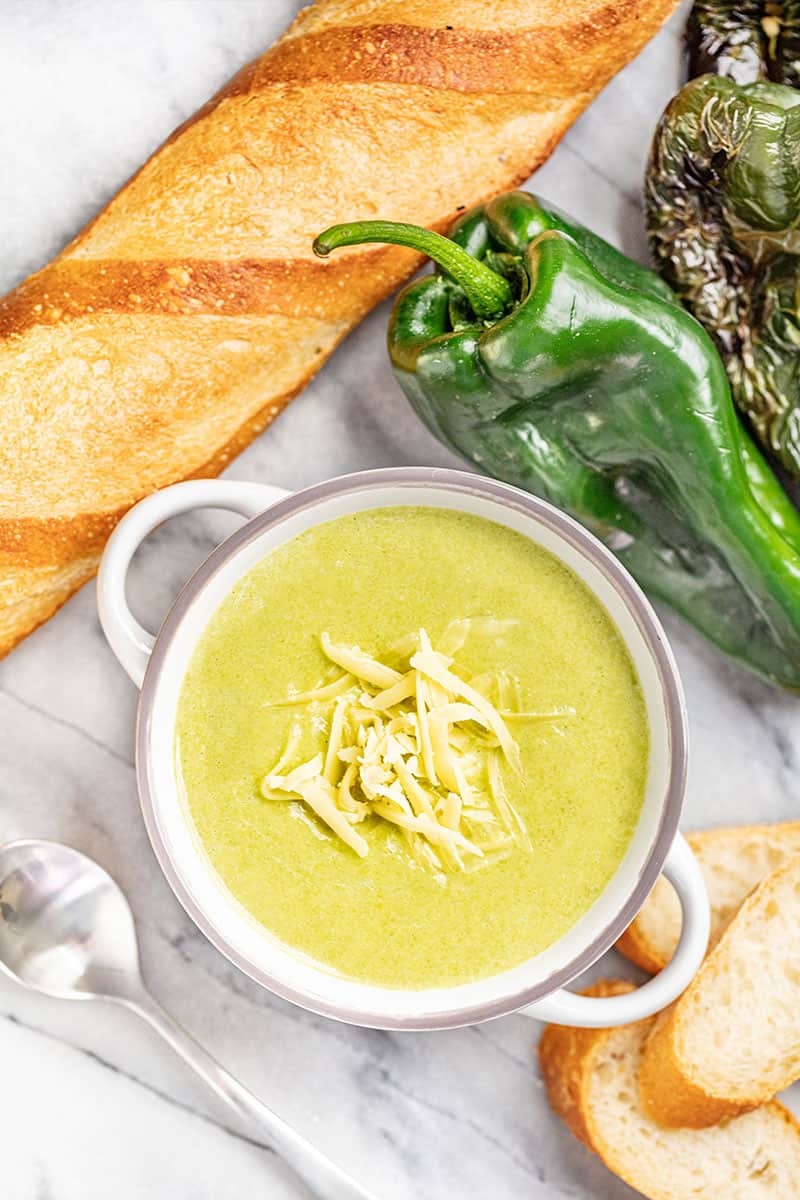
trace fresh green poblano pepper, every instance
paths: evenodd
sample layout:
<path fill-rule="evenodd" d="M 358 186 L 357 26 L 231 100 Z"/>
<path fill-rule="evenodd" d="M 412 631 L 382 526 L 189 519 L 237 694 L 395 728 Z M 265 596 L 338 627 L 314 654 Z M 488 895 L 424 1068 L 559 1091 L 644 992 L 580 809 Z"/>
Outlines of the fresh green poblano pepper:
<path fill-rule="evenodd" d="M 610 547 L 651 595 L 667 602 L 725 651 L 760 674 L 789 687 L 800 688 L 800 517 L 738 421 L 723 364 L 708 336 L 654 272 L 631 261 L 596 236 L 525 192 L 507 194 L 465 215 L 446 237 L 412 226 L 374 220 L 333 227 L 314 242 L 318 254 L 369 241 L 411 245 L 436 261 L 437 271 L 405 287 L 396 300 L 389 331 L 389 352 L 398 381 L 415 409 L 438 437 L 482 470 L 543 497 L 578 518 Z"/>
<path fill-rule="evenodd" d="M 775 83 L 736 84 L 729 79 L 708 74 L 687 84 L 668 106 L 656 131 L 648 169 L 646 197 L 649 238 L 658 269 L 686 306 L 709 331 L 725 363 L 734 398 L 761 444 L 776 456 L 789 473 L 800 479 L 800 91 Z"/>

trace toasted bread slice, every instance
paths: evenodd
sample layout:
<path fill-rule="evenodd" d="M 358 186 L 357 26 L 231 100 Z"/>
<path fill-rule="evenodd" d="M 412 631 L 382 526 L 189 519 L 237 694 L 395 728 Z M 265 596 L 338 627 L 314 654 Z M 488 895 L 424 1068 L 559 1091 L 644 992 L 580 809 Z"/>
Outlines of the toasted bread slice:
<path fill-rule="evenodd" d="M 796 1200 L 800 1192 L 800 1126 L 784 1107 L 774 1101 L 716 1127 L 704 1130 L 667 1130 L 652 1122 L 641 1108 L 636 1079 L 643 1045 L 653 1020 L 621 1028 L 601 1030 L 548 1026 L 540 1042 L 540 1062 L 551 1106 L 582 1141 L 620 1178 L 651 1200 Z M 630 984 L 611 982 L 589 990 L 589 994 L 610 995 L 630 990 Z"/>
<path fill-rule="evenodd" d="M 711 905 L 711 946 L 715 943 L 745 897 L 766 875 L 780 866 L 794 854 L 800 852 L 800 822 L 785 822 L 780 824 L 726 827 L 688 834 L 688 840 L 698 860 L 708 888 Z M 617 943 L 617 949 L 637 965 L 652 973 L 658 973 L 671 958 L 677 944 L 681 923 L 679 902 L 672 886 L 662 877 L 658 881 L 638 916 Z"/>
<path fill-rule="evenodd" d="M 640 1083 L 643 1106 L 653 1119 L 665 1125 L 701 1128 L 754 1107 L 800 1077 L 800 865 L 800 853 L 766 877 L 744 901 L 687 989 L 671 1008 L 659 1017 L 644 1049 Z"/>

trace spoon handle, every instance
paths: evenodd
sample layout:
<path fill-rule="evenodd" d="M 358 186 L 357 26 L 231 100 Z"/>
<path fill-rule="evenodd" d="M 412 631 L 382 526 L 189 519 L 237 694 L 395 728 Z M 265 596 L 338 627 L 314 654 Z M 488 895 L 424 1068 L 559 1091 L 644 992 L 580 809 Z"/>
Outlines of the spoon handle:
<path fill-rule="evenodd" d="M 122 1002 L 140 1015 L 209 1086 L 250 1129 L 264 1137 L 268 1143 L 321 1200 L 377 1200 L 373 1196 L 263 1103 L 224 1068 L 169 1015 L 146 991 L 134 1001 L 129 999 Z"/>

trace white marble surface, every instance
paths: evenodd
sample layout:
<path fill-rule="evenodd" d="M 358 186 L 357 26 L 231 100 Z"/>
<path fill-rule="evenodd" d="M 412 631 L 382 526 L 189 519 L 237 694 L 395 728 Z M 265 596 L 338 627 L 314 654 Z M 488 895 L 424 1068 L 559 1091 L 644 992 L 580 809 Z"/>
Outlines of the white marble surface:
<path fill-rule="evenodd" d="M 531 1052 L 536 1029 L 522 1017 L 439 1035 L 396 1035 L 356 1030 L 310 1016 L 262 992 L 226 963 L 191 926 L 159 874 L 140 821 L 131 758 L 136 694 L 104 644 L 95 615 L 93 588 L 89 587 L 0 666 L 0 840 L 37 835 L 69 841 L 100 859 L 129 893 L 139 922 L 144 965 L 153 990 L 191 1030 L 252 1087 L 385 1199 L 470 1197 L 622 1200 L 632 1194 L 574 1141 L 547 1109 Z M 0 7 L 0 72 L 6 97 L 0 108 L 0 287 L 10 286 L 61 246 L 171 128 L 280 30 L 297 5 L 271 0 L 7 0 Z M 233 1200 L 255 1194 L 289 1200 L 302 1192 L 267 1149 L 239 1136 L 217 1106 L 153 1038 L 123 1011 L 35 999 L 0 978 L 1 1187 L 10 1200 Z M 765 687 L 728 665 L 677 622 L 668 620 L 688 693 L 693 753 L 685 825 L 796 816 L 800 777 L 798 701 Z M 387 464 L 449 462 L 449 457 L 420 426 L 393 384 L 383 349 L 386 307 L 366 321 L 284 416 L 236 462 L 230 474 L 297 487 L 343 471 Z M 582 118 L 535 179 L 535 187 L 635 255 L 644 250 L 639 194 L 647 143 L 657 115 L 679 80 L 680 23 L 675 19 Z M 229 525 L 220 517 L 177 522 L 152 540 L 140 556 L 134 581 L 140 612 L 154 623 L 188 572 Z"/>

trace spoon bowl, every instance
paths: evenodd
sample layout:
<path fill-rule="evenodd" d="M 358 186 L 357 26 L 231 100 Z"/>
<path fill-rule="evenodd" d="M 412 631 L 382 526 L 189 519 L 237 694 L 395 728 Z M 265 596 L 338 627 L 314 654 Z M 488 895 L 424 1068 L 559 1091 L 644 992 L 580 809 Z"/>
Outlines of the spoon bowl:
<path fill-rule="evenodd" d="M 138 999 L 142 991 L 136 935 L 131 911 L 123 893 L 102 867 L 75 849 L 50 842 L 26 840 L 0 846 L 0 969 L 32 989 L 61 999 Z"/>

